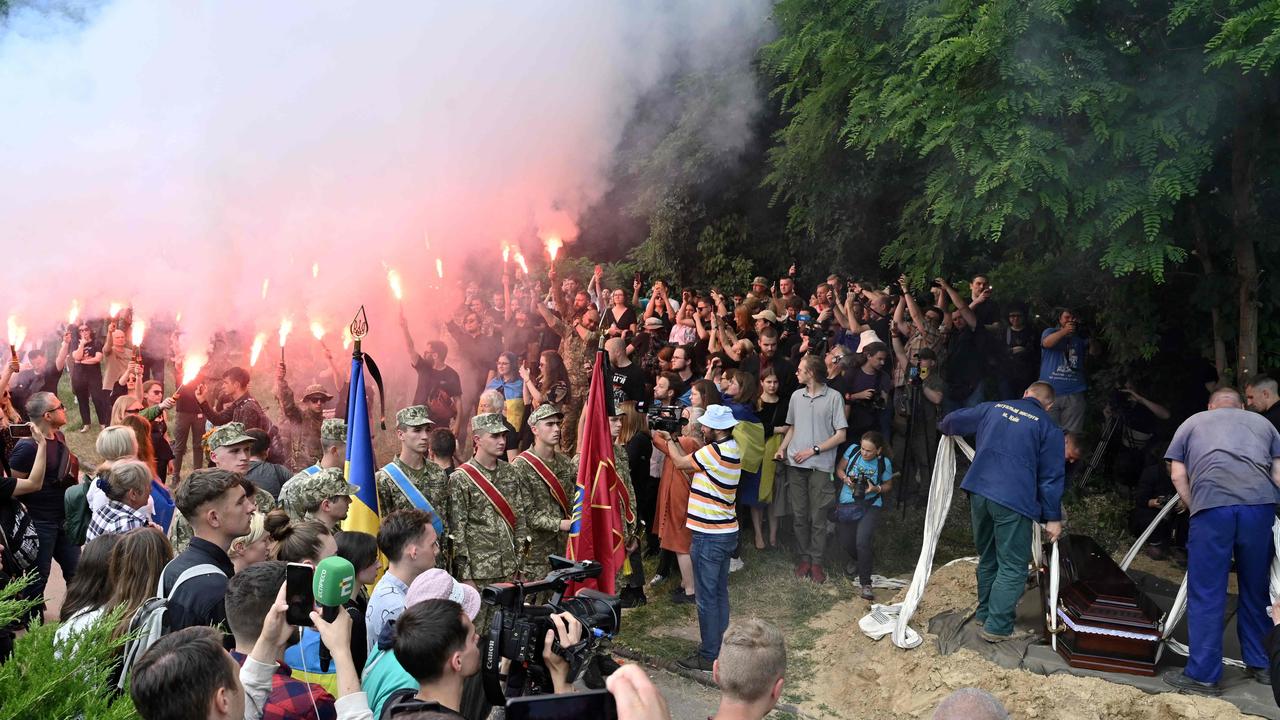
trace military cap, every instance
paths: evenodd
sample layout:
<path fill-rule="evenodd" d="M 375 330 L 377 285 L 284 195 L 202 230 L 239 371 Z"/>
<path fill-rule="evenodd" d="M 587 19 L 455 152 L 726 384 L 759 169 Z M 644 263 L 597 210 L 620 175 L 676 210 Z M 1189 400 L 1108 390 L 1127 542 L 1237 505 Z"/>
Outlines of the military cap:
<path fill-rule="evenodd" d="M 761 276 L 756 276 L 752 281 L 752 285 L 759 285 L 767 287 L 769 286 L 769 281 L 765 277 Z"/>
<path fill-rule="evenodd" d="M 322 422 L 320 430 L 320 436 L 322 440 L 346 442 L 347 429 L 345 419 L 326 419 Z"/>
<path fill-rule="evenodd" d="M 485 413 L 477 415 L 472 419 L 471 424 L 472 431 L 476 433 L 490 434 L 507 433 L 507 425 L 503 422 L 503 418 L 500 414 L 494 413 Z"/>
<path fill-rule="evenodd" d="M 320 396 L 326 401 L 333 399 L 334 396 L 328 392 L 321 384 L 312 384 L 307 386 L 303 394 L 304 399 L 316 396 Z"/>
<path fill-rule="evenodd" d="M 322 468 L 316 474 L 300 479 L 290 491 L 290 502 L 293 507 L 301 511 L 317 508 L 323 500 L 339 496 L 356 495 L 360 489 L 347 481 L 341 468 Z"/>
<path fill-rule="evenodd" d="M 414 405 L 403 409 L 398 412 L 396 416 L 398 426 L 412 427 L 435 423 L 430 418 L 426 406 L 422 405 Z"/>
<path fill-rule="evenodd" d="M 208 448 L 211 453 L 219 448 L 235 445 L 247 442 L 253 442 L 254 438 L 246 434 L 244 424 L 237 422 L 231 422 L 215 428 L 208 437 Z"/>
<path fill-rule="evenodd" d="M 531 414 L 529 420 L 530 426 L 551 417 L 563 417 L 564 413 L 555 406 L 549 403 L 545 403 L 536 409 Z"/>

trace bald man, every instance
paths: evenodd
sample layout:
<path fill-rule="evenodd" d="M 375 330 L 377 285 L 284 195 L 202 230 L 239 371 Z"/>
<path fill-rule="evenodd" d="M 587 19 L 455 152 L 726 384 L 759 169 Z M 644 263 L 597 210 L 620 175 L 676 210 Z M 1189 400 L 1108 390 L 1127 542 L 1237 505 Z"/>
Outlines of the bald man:
<path fill-rule="evenodd" d="M 978 605 L 975 618 L 983 627 L 979 635 L 995 644 L 1027 633 L 1013 634 L 1016 605 L 1023 594 L 1031 552 L 1032 522 L 1043 522 L 1050 542 L 1061 534 L 1061 499 L 1065 484 L 1065 448 L 1062 430 L 1049 415 L 1056 395 L 1049 383 L 1037 382 L 1028 387 L 1021 399 L 987 403 L 949 413 L 939 425 L 944 435 L 976 435 L 975 458 L 960 487 L 969 493 L 973 534 L 980 558 L 977 569 Z"/>
<path fill-rule="evenodd" d="M 1273 544 L 1271 531 L 1280 476 L 1280 434 L 1265 416 L 1245 410 L 1241 395 L 1230 387 L 1213 392 L 1207 410 L 1189 417 L 1177 430 L 1164 457 L 1171 462 L 1171 480 L 1190 515 L 1188 538 L 1187 617 L 1190 652 L 1185 671 L 1169 670 L 1161 677 L 1180 691 L 1209 695 L 1221 695 L 1222 647 L 1228 580 L 1234 558 L 1239 590 L 1237 631 L 1247 672 L 1257 681 L 1270 685 L 1269 660 L 1262 643 L 1271 626 L 1267 615 L 1269 575 Z"/>
<path fill-rule="evenodd" d="M 609 359 L 611 373 L 610 380 L 613 390 L 615 402 L 619 404 L 626 401 L 642 402 L 646 399 L 645 376 L 639 365 L 632 362 L 627 353 L 627 341 L 623 338 L 610 338 L 604 346 Z"/>

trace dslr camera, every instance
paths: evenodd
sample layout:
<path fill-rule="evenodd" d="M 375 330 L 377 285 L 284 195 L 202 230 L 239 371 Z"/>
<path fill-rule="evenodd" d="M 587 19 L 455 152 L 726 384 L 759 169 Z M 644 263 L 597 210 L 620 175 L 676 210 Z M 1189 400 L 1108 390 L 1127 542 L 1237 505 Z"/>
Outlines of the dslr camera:
<path fill-rule="evenodd" d="M 604 568 L 598 563 L 590 561 L 575 562 L 555 555 L 549 557 L 553 570 L 540 581 L 503 583 L 486 586 L 482 592 L 482 602 L 495 606 L 486 641 L 482 646 L 482 680 L 487 699 L 495 706 L 503 706 L 507 697 L 553 693 L 552 681 L 542 658 L 547 631 L 553 627 L 550 615 L 567 612 L 577 619 L 583 628 L 582 640 L 569 648 L 561 647 L 558 638 L 554 639 L 553 651 L 570 663 L 569 682 L 577 680 L 602 638 L 613 637 L 620 627 L 621 603 L 619 597 L 590 589 L 581 589 L 574 597 L 564 598 L 563 594 L 569 582 L 598 577 Z M 503 658 L 510 660 L 506 689 L 502 684 L 499 667 Z M 550 592 L 550 599 L 542 604 L 526 604 L 537 596 Z"/>
<path fill-rule="evenodd" d="M 688 421 L 683 416 L 681 407 L 677 405 L 664 405 L 654 404 L 648 408 L 646 415 L 650 429 L 654 431 L 664 431 L 674 434 L 678 434 Z"/>

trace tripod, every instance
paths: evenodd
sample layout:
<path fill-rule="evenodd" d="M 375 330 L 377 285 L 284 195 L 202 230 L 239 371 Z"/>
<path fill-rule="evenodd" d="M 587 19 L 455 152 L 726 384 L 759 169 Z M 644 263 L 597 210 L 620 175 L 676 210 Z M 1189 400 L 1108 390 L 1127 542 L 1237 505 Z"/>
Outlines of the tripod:
<path fill-rule="evenodd" d="M 1082 490 L 1086 487 L 1091 476 L 1101 462 L 1105 455 L 1111 439 L 1121 423 L 1121 417 L 1119 412 L 1113 412 L 1109 418 L 1103 432 L 1085 469 L 1077 486 Z"/>
<path fill-rule="evenodd" d="M 907 418 L 900 478 L 900 490 L 898 494 L 898 503 L 902 516 L 905 517 L 907 501 L 909 493 L 913 467 L 913 438 L 916 419 L 920 411 L 922 378 L 920 376 L 919 355 L 914 353 L 909 362 L 905 390 L 908 394 L 907 403 Z"/>

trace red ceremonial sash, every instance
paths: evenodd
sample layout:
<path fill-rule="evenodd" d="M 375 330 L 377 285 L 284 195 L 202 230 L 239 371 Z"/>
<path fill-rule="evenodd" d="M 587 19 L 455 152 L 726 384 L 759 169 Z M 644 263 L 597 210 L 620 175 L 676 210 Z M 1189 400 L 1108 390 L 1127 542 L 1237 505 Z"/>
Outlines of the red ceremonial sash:
<path fill-rule="evenodd" d="M 526 450 L 518 455 L 516 459 L 522 459 L 529 464 L 548 487 L 552 495 L 561 507 L 567 517 L 572 512 L 571 504 L 565 492 L 558 479 L 544 461 L 530 450 Z"/>
<path fill-rule="evenodd" d="M 469 461 L 459 466 L 487 498 L 512 531 L 516 529 L 516 517 L 511 507 L 499 490 L 477 469 Z"/>

